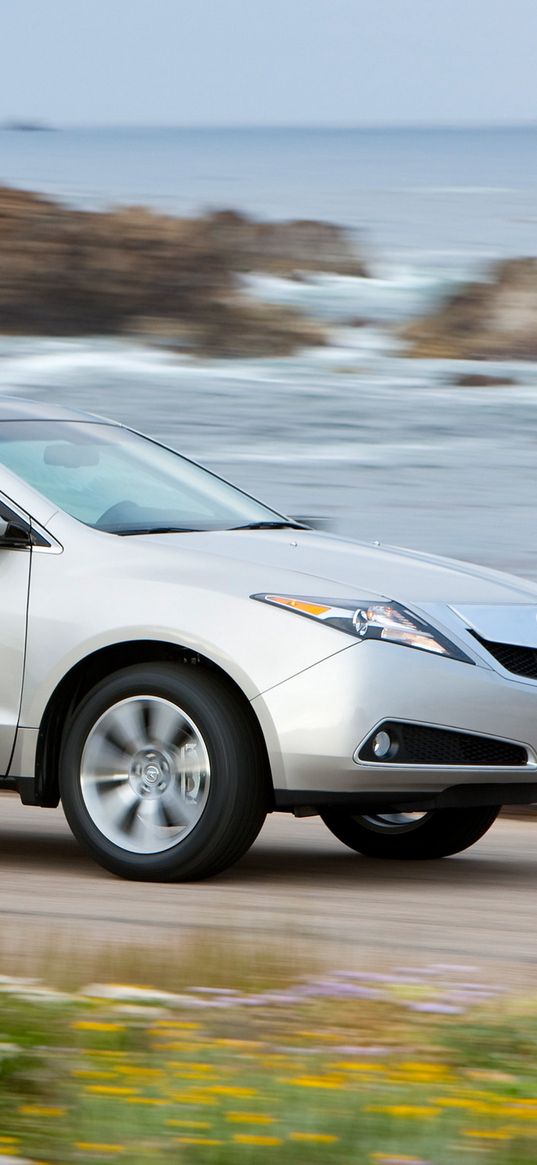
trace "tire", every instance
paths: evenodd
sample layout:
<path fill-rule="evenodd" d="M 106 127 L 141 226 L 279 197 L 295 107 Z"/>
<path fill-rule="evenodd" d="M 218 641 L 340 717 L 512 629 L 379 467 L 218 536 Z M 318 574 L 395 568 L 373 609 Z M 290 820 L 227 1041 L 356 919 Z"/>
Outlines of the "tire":
<path fill-rule="evenodd" d="M 81 701 L 65 728 L 60 755 L 59 779 L 61 800 L 68 823 L 79 842 L 105 869 L 131 879 L 160 881 L 187 880 L 209 877 L 234 863 L 250 848 L 264 821 L 269 802 L 269 780 L 248 716 L 239 701 L 217 675 L 202 666 L 157 663 L 128 667 L 95 686 Z"/>
<path fill-rule="evenodd" d="M 368 857 L 392 860 L 419 860 L 438 859 L 461 852 L 474 844 L 489 830 L 499 813 L 500 806 L 460 809 L 438 810 L 418 815 L 399 813 L 375 813 L 355 815 L 335 809 L 321 810 L 321 817 L 332 833 L 341 841 L 352 849 Z"/>

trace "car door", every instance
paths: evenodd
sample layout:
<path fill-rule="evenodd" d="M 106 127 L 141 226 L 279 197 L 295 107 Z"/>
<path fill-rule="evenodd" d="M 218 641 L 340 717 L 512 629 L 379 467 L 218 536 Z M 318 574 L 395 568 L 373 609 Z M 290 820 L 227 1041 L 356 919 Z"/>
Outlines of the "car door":
<path fill-rule="evenodd" d="M 29 522 L 25 515 L 16 512 L 0 498 L 0 777 L 7 775 L 16 734 L 20 708 L 24 665 L 31 555 L 31 540 Z"/>

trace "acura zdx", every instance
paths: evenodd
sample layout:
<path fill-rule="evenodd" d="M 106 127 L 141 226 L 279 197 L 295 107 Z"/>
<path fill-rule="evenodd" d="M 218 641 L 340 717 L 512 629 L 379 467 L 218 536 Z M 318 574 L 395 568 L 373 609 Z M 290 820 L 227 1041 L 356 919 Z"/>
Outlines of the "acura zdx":
<path fill-rule="evenodd" d="M 0 416 L 0 788 L 18 791 L 24 803 L 48 807 L 61 803 L 75 836 L 105 868 L 130 878 L 162 880 L 200 878 L 220 871 L 245 854 L 270 810 L 319 815 L 337 837 L 359 853 L 382 858 L 437 858 L 469 848 L 493 824 L 501 805 L 537 801 L 537 586 L 509 575 L 420 553 L 335 538 L 281 515 L 176 452 L 113 421 L 25 400 L 2 398 Z"/>

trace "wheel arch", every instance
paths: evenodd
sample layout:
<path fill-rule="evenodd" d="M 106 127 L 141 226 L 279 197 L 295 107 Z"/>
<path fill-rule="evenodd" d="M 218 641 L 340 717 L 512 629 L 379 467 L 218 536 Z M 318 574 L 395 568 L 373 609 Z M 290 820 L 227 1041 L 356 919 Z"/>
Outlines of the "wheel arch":
<path fill-rule="evenodd" d="M 100 648 L 81 659 L 63 676 L 49 699 L 40 724 L 36 754 L 35 771 L 34 804 L 46 807 L 57 807 L 59 799 L 58 763 L 64 727 L 73 711 L 88 692 L 101 680 L 126 667 L 138 664 L 164 662 L 207 668 L 218 675 L 239 702 L 247 716 L 266 776 L 269 812 L 274 808 L 273 777 L 264 732 L 251 702 L 237 682 L 221 667 L 203 654 L 177 644 L 155 640 L 136 640 L 120 642 Z"/>

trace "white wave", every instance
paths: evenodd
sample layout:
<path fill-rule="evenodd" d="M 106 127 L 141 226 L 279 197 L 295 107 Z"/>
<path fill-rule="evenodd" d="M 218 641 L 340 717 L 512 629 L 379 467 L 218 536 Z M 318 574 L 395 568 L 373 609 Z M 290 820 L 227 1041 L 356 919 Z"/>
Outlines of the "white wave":
<path fill-rule="evenodd" d="M 395 262 L 380 264 L 369 278 L 316 273 L 301 281 L 259 274 L 247 276 L 243 281 L 250 295 L 264 302 L 296 308 L 327 322 L 349 319 L 368 320 L 384 323 L 405 319 L 428 308 L 443 295 L 475 276 L 476 262 L 467 257 L 456 267 L 447 265 L 443 269 L 433 262 L 428 265 L 422 262 Z"/>
<path fill-rule="evenodd" d="M 37 339 L 26 339 L 19 344 L 15 341 L 0 344 L 0 389 L 7 385 L 12 389 L 23 388 L 30 384 L 64 383 L 81 374 L 118 374 L 138 377 L 176 374 L 180 361 L 179 356 L 164 349 L 95 340 L 73 341 L 44 341 Z"/>
<path fill-rule="evenodd" d="M 377 441 L 374 445 L 360 444 L 357 440 L 330 444 L 313 441 L 303 448 L 294 447 L 285 451 L 269 446 L 264 447 L 258 443 L 255 450 L 238 448 L 226 449 L 225 461 L 212 450 L 199 452 L 199 457 L 207 464 L 221 465 L 239 463 L 286 464 L 293 463 L 306 465 L 320 463 L 359 465 L 366 468 L 389 464 L 392 469 L 396 466 L 430 464 L 432 449 L 436 456 L 445 454 L 451 456 L 455 449 L 462 451 L 474 449 L 477 445 L 487 449 L 495 447 L 490 440 L 473 436 L 441 441 Z"/>

